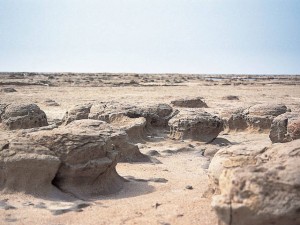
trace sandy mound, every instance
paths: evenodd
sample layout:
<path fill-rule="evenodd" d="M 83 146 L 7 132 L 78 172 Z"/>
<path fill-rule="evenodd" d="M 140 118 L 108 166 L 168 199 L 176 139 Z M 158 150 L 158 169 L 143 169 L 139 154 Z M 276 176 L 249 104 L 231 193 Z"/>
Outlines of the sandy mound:
<path fill-rule="evenodd" d="M 175 100 L 171 101 L 171 104 L 176 107 L 194 108 L 208 108 L 207 104 L 203 101 L 201 97 L 197 97 L 199 98 L 188 98 Z"/>

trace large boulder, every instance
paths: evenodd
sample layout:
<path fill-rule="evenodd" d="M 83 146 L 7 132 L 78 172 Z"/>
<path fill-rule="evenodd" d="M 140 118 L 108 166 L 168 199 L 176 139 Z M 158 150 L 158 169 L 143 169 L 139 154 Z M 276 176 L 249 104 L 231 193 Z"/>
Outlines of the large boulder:
<path fill-rule="evenodd" d="M 59 190 L 54 186 L 52 185 L 52 181 L 56 175 L 61 163 L 58 157 L 46 147 L 34 144 L 27 139 L 22 139 L 18 138 L 11 141 L 0 144 L 0 191 L 5 193 L 16 192 L 22 192 L 36 195 L 40 195 L 49 197 L 53 197 L 59 195 Z"/>
<path fill-rule="evenodd" d="M 271 124 L 274 118 L 286 112 L 287 111 L 287 107 L 285 105 L 281 104 L 275 104 L 267 103 L 265 104 L 259 104 L 243 109 L 239 109 L 230 117 L 228 121 L 228 125 L 230 130 L 242 130 L 249 129 L 265 131 L 263 130 L 269 130 L 271 126 Z"/>
<path fill-rule="evenodd" d="M 208 108 L 207 104 L 203 101 L 201 97 L 196 97 L 198 98 L 191 98 L 179 99 L 171 101 L 171 104 L 176 107 L 194 108 Z"/>
<path fill-rule="evenodd" d="M 280 225 L 291 225 L 300 224 L 299 210 L 300 208 L 300 194 L 299 190 L 300 184 L 300 139 L 286 144 L 275 144 L 264 152 L 256 156 L 257 161 L 255 165 L 249 165 L 223 171 L 220 177 L 220 182 L 219 186 L 221 190 L 221 194 L 213 197 L 212 206 L 220 220 L 220 224 L 233 225 L 240 225 L 238 224 L 250 225 L 254 224 L 259 225 L 269 224 Z"/>
<path fill-rule="evenodd" d="M 4 112 L 2 112 L 1 118 L 2 124 L 4 128 L 9 130 L 24 129 L 46 126 L 48 125 L 46 114 L 35 104 L 11 104 L 7 106 L 6 106 L 4 110 Z"/>
<path fill-rule="evenodd" d="M 208 174 L 211 183 L 209 187 L 211 192 L 215 193 L 219 193 L 219 178 L 222 173 L 226 169 L 232 169 L 245 166 L 245 165 L 256 164 L 257 160 L 256 156 L 264 152 L 267 148 L 265 147 L 270 144 L 267 142 L 263 142 L 254 142 L 237 145 L 233 145 L 226 148 L 222 148 L 216 153 L 212 159 L 208 169 Z"/>
<path fill-rule="evenodd" d="M 71 193 L 76 196 L 90 197 L 95 195 L 111 193 L 118 191 L 122 186 L 123 180 L 116 171 L 115 167 L 118 161 L 119 152 L 115 144 L 117 143 L 115 139 L 121 139 L 120 136 L 126 137 L 126 134 L 112 129 L 108 124 L 102 121 L 90 120 L 78 120 L 71 123 L 66 126 L 51 130 L 41 131 L 29 133 L 26 136 L 31 142 L 37 145 L 45 147 L 55 154 L 61 162 L 61 164 L 52 183 L 64 192 Z"/>
<path fill-rule="evenodd" d="M 216 138 L 223 129 L 223 122 L 220 118 L 216 116 L 201 110 L 183 110 L 171 119 L 169 120 L 170 132 L 170 137 L 176 139 L 190 139 L 199 141 L 204 142 L 209 142 Z"/>
<path fill-rule="evenodd" d="M 273 143 L 284 142 L 288 142 L 300 138 L 300 117 L 299 113 L 295 113 L 287 112 L 275 118 L 272 123 L 269 137 Z"/>

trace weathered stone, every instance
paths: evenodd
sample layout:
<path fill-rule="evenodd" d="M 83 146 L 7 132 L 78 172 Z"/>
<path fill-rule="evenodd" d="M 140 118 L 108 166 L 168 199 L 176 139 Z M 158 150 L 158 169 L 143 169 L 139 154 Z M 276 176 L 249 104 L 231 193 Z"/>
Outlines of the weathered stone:
<path fill-rule="evenodd" d="M 54 197 L 59 191 L 51 184 L 60 166 L 60 160 L 55 154 L 46 147 L 34 144 L 27 139 L 22 139 L 18 138 L 6 143 L 0 152 L 0 190 L 5 193 L 16 192 L 22 192 L 35 195 L 41 195 L 49 197 Z"/>
<path fill-rule="evenodd" d="M 119 131 L 115 131 L 106 123 L 102 121 L 90 120 L 77 120 L 66 126 L 57 128 L 50 131 L 42 131 L 30 133 L 27 136 L 32 142 L 49 149 L 61 160 L 61 165 L 57 173 L 53 182 L 57 187 L 65 192 L 71 193 L 76 196 L 85 196 L 87 197 L 101 194 L 117 192 L 122 187 L 123 179 L 117 173 L 115 169 L 119 152 L 116 148 L 116 139 L 125 134 Z"/>
<path fill-rule="evenodd" d="M 180 99 L 172 101 L 171 102 L 172 105 L 176 107 L 194 108 L 208 108 L 207 104 L 203 101 L 201 97 L 196 97 L 198 98 L 190 98 Z"/>
<path fill-rule="evenodd" d="M 220 177 L 220 183 L 221 195 L 213 196 L 212 206 L 216 212 L 222 224 L 239 225 L 239 224 L 250 225 L 254 224 L 259 225 L 269 224 L 280 225 L 289 225 L 300 224 L 299 210 L 300 206 L 300 194 L 299 190 L 300 184 L 300 139 L 286 144 L 275 144 L 263 153 L 256 156 L 257 160 L 256 165 L 248 165 L 237 169 L 224 170 Z"/>
<path fill-rule="evenodd" d="M 169 121 L 170 131 L 170 137 L 176 139 L 191 139 L 200 141 L 205 142 L 209 142 L 216 138 L 223 129 L 223 121 L 218 117 L 201 110 L 183 110 Z"/>
<path fill-rule="evenodd" d="M 272 123 L 269 137 L 273 143 L 280 142 L 288 142 L 300 138 L 300 114 L 296 113 L 287 112 L 275 118 Z"/>
<path fill-rule="evenodd" d="M 75 120 L 88 119 L 91 107 L 92 107 L 92 104 L 90 103 L 85 104 L 77 105 L 68 110 L 65 115 L 63 119 L 63 123 L 66 125 Z"/>
<path fill-rule="evenodd" d="M 9 130 L 22 129 L 32 128 L 36 127 L 47 126 L 48 124 L 47 120 L 46 115 L 37 105 L 33 104 L 11 104 L 4 108 L 5 109 L 1 116 L 2 123 L 4 128 Z"/>
<path fill-rule="evenodd" d="M 284 113 L 287 111 L 287 107 L 285 105 L 281 104 L 258 104 L 245 109 L 240 109 L 235 112 L 230 118 L 228 121 L 228 125 L 230 130 L 243 130 L 247 129 L 262 130 L 266 130 L 270 129 L 273 119 L 279 115 Z"/>

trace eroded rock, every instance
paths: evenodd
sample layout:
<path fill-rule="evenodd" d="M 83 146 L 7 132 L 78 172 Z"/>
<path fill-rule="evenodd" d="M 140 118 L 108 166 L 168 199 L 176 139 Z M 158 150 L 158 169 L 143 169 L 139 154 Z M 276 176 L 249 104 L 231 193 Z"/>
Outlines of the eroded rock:
<path fill-rule="evenodd" d="M 34 144 L 27 139 L 22 139 L 18 138 L 4 144 L 0 153 L 0 190 L 6 193 L 15 192 L 23 192 L 35 195 L 42 195 L 50 197 L 55 195 L 59 192 L 51 183 L 57 172 L 61 163 L 58 157 L 46 147 L 40 145 Z"/>
<path fill-rule="evenodd" d="M 275 144 L 263 153 L 256 156 L 257 160 L 256 165 L 248 165 L 237 169 L 224 170 L 220 177 L 220 184 L 221 194 L 213 197 L 212 205 L 220 220 L 224 224 L 237 225 L 241 224 L 248 225 L 256 224 L 257 225 L 271 224 L 278 225 L 289 225 L 300 224 L 299 210 L 300 206 L 300 194 L 299 190 L 300 184 L 300 139 L 286 144 Z"/>
<path fill-rule="evenodd" d="M 198 98 L 190 98 L 180 99 L 172 101 L 171 102 L 172 105 L 176 107 L 194 108 L 208 108 L 207 104 L 203 101 L 201 97 L 196 97 Z"/>
<path fill-rule="evenodd" d="M 284 142 L 288 142 L 300 138 L 300 114 L 296 113 L 287 112 L 275 118 L 272 123 L 269 137 L 273 143 Z"/>
<path fill-rule="evenodd" d="M 262 130 L 269 130 L 271 126 L 271 124 L 274 118 L 286 112 L 287 111 L 287 107 L 285 105 L 281 104 L 258 104 L 245 109 L 239 109 L 230 117 L 228 121 L 228 125 L 230 130 L 243 130 L 247 129 Z"/>
<path fill-rule="evenodd" d="M 200 141 L 205 142 L 209 142 L 216 138 L 223 129 L 223 121 L 218 117 L 204 111 L 200 110 L 183 110 L 169 121 L 170 131 L 170 137 L 176 139 L 191 139 Z"/>
<path fill-rule="evenodd" d="M 48 124 L 46 115 L 37 105 L 33 104 L 10 104 L 3 109 L 4 111 L 1 116 L 2 124 L 4 128 L 9 130 L 24 129 L 32 128 L 37 127 L 47 126 Z"/>
<path fill-rule="evenodd" d="M 66 125 L 75 120 L 88 119 L 91 107 L 92 107 L 92 104 L 90 103 L 86 103 L 88 104 L 83 104 L 77 105 L 68 110 L 65 115 L 63 119 L 63 123 Z"/>

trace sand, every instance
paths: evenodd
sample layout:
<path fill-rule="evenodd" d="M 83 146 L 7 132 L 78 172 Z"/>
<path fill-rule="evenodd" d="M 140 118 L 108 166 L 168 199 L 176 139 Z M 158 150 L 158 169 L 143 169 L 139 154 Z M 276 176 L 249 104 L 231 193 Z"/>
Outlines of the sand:
<path fill-rule="evenodd" d="M 119 193 L 106 196 L 98 196 L 88 201 L 90 205 L 84 208 L 60 214 L 59 210 L 72 208 L 75 202 L 56 201 L 38 198 L 21 193 L 5 194 L 0 194 L 0 200 L 4 204 L 0 205 L 0 224 L 48 224 L 52 225 L 83 224 L 192 224 L 214 225 L 218 223 L 217 217 L 210 207 L 211 199 L 204 194 L 208 187 L 209 181 L 207 171 L 210 159 L 201 155 L 205 149 L 219 149 L 229 143 L 250 143 L 260 141 L 267 144 L 271 144 L 267 133 L 239 132 L 240 133 L 223 131 L 213 143 L 207 144 L 187 140 L 183 141 L 176 141 L 169 139 L 156 139 L 139 145 L 141 152 L 146 153 L 151 150 L 156 150 L 162 155 L 154 157 L 161 162 L 160 164 L 148 163 L 118 163 L 117 172 L 122 176 L 130 180 Z M 239 107 L 268 102 L 283 103 L 292 110 L 300 110 L 300 77 L 295 77 L 291 80 L 285 79 L 255 79 L 251 78 L 234 79 L 207 77 L 168 75 L 166 79 L 163 75 L 137 75 L 112 76 L 113 79 L 96 76 L 103 81 L 94 85 L 90 75 L 60 75 L 58 80 L 50 85 L 27 85 L 38 80 L 50 80 L 45 76 L 41 76 L 29 78 L 12 79 L 7 76 L 1 76 L 0 81 L 1 87 L 14 87 L 18 92 L 0 93 L 0 103 L 25 102 L 32 102 L 37 104 L 46 114 L 50 123 L 63 117 L 67 109 L 77 104 L 82 103 L 100 101 L 118 101 L 132 104 L 141 103 L 169 103 L 174 99 L 189 97 L 202 97 L 208 106 L 207 111 L 226 118 L 233 110 Z M 45 99 L 55 100 L 60 106 L 48 106 L 44 103 Z M 223 96 L 232 95 L 238 96 L 240 100 L 224 100 Z M 1 139 L 9 138 L 6 131 L 1 130 Z M 26 84 L 12 83 L 11 80 L 15 82 L 24 82 Z M 159 181 L 151 178 L 164 178 Z M 1 207 L 6 204 L 14 207 Z M 72 82 L 64 82 L 68 78 Z"/>

